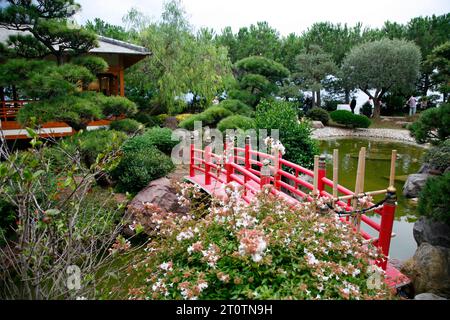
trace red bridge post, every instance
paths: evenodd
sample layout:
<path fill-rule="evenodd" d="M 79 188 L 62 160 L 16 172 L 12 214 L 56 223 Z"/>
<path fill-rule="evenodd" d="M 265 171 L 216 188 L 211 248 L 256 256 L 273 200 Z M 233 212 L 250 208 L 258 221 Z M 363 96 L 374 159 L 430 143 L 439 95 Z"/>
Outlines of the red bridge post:
<path fill-rule="evenodd" d="M 275 168 L 274 177 L 274 186 L 276 190 L 280 190 L 281 188 L 280 182 L 281 178 L 281 173 L 280 175 L 281 167 L 281 162 L 282 156 L 281 152 L 277 150 L 277 151 L 274 155 L 274 170 Z"/>
<path fill-rule="evenodd" d="M 225 139 L 225 146 L 224 150 L 225 158 L 226 180 L 227 183 L 229 183 L 232 181 L 231 176 L 233 172 L 233 168 L 231 164 L 232 163 L 234 159 L 233 152 L 234 145 L 232 143 L 228 134 L 226 134 Z"/>
<path fill-rule="evenodd" d="M 317 187 L 319 195 L 320 197 L 325 188 L 325 185 L 322 179 L 326 177 L 326 159 L 325 155 L 321 155 L 319 159 L 319 163 L 318 178 Z"/>
<path fill-rule="evenodd" d="M 210 171 L 211 165 L 210 167 L 211 159 L 211 138 L 209 137 L 207 137 L 205 141 L 206 145 L 207 144 L 204 149 L 204 154 L 205 174 L 205 185 L 210 185 L 211 183 L 211 178 Z"/>
<path fill-rule="evenodd" d="M 388 257 L 392 235 L 392 232 L 395 215 L 397 197 L 396 196 L 396 189 L 392 186 L 387 189 L 386 197 L 386 201 L 383 206 L 381 219 L 380 226 L 380 230 L 378 242 L 378 246 L 386 257 Z M 382 261 L 377 261 L 377 265 L 381 267 L 384 270 L 386 270 L 387 264 L 387 259 Z"/>
<path fill-rule="evenodd" d="M 191 133 L 190 142 L 190 168 L 189 173 L 190 171 L 190 177 L 194 177 L 195 175 L 195 171 L 194 167 L 195 163 L 195 150 L 194 152 L 195 144 L 195 140 L 194 133 Z"/>
<path fill-rule="evenodd" d="M 246 170 L 249 170 L 251 166 L 250 161 L 250 152 L 251 148 L 250 141 L 250 136 L 246 136 L 245 139 L 245 141 L 244 166 Z M 247 195 L 247 190 L 246 186 L 249 180 L 249 179 L 245 173 L 244 178 L 244 195 Z"/>

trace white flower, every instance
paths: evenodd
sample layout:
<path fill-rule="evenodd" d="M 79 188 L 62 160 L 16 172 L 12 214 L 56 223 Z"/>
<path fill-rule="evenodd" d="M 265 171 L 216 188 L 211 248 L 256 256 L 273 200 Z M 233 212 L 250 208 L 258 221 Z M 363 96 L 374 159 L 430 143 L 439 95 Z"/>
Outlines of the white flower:
<path fill-rule="evenodd" d="M 305 259 L 306 259 L 308 264 L 311 265 L 317 265 L 319 262 L 314 255 L 315 254 L 313 254 L 309 252 L 307 252 L 306 255 Z"/>
<path fill-rule="evenodd" d="M 192 238 L 194 237 L 194 233 L 190 230 L 189 230 L 185 232 L 180 232 L 177 236 L 177 238 L 176 236 L 177 241 L 181 241 Z"/>
<path fill-rule="evenodd" d="M 165 262 L 163 263 L 159 266 L 162 270 L 168 271 L 172 271 L 172 262 Z"/>

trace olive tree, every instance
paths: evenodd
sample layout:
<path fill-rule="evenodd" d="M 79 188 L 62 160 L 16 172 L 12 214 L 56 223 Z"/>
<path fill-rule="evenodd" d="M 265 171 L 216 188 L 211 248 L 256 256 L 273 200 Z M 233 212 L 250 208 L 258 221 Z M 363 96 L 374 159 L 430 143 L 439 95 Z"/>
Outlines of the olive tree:
<path fill-rule="evenodd" d="M 353 48 L 345 58 L 342 67 L 342 73 L 345 81 L 360 89 L 374 100 L 374 118 L 380 117 L 380 99 L 389 91 L 402 90 L 404 91 L 413 90 L 415 82 L 419 76 L 421 57 L 421 53 L 419 47 L 412 42 L 396 39 L 392 40 L 386 39 L 382 39 L 377 41 L 369 42 L 360 45 Z M 371 94 L 370 90 L 375 90 L 375 93 Z"/>

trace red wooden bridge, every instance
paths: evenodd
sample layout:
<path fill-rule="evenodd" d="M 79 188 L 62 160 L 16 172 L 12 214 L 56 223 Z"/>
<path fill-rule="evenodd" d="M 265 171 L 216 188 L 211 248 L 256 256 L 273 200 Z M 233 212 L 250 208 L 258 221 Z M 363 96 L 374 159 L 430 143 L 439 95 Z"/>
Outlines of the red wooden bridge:
<path fill-rule="evenodd" d="M 333 180 L 327 178 L 325 157 L 315 157 L 314 171 L 302 167 L 296 164 L 283 159 L 280 151 L 276 151 L 271 154 L 252 150 L 249 137 L 246 137 L 244 148 L 237 147 L 235 141 L 230 140 L 227 135 L 225 141 L 223 154 L 216 154 L 212 152 L 212 146 L 209 139 L 203 149 L 196 148 L 194 138 L 191 138 L 190 153 L 190 174 L 185 179 L 198 185 L 207 192 L 216 197 L 225 197 L 223 185 L 233 183 L 243 187 L 242 199 L 248 203 L 265 185 L 273 185 L 272 192 L 286 200 L 290 204 L 295 205 L 303 201 L 314 201 L 314 195 L 329 198 L 348 213 L 352 212 L 356 206 L 357 199 L 363 196 L 385 194 L 386 198 L 383 204 L 374 209 L 375 214 L 380 216 L 379 224 L 364 213 L 357 214 L 356 218 L 349 215 L 339 217 L 342 221 L 352 226 L 368 241 L 379 247 L 382 253 L 388 258 L 396 207 L 396 191 L 393 186 L 396 152 L 394 150 L 391 165 L 391 182 L 390 187 L 384 190 L 363 193 L 361 188 L 364 184 L 358 171 L 355 193 L 337 183 L 337 150 L 335 150 Z M 393 288 L 400 288 L 410 283 L 409 279 L 393 266 L 388 260 L 374 262 L 386 272 L 386 283 Z M 365 161 L 365 150 L 360 155 L 358 169 L 364 171 Z M 364 230 L 371 229 L 377 236 L 372 236 Z M 305 177 L 312 179 L 313 183 L 306 181 Z M 332 194 L 326 191 L 326 188 L 332 189 Z M 374 207 L 373 202 L 368 205 Z"/>

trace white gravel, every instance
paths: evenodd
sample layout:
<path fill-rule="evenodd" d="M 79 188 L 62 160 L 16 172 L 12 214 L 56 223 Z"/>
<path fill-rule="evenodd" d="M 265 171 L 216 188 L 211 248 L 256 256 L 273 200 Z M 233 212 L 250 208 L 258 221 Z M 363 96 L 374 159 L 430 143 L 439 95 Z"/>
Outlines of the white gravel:
<path fill-rule="evenodd" d="M 338 137 L 357 137 L 374 138 L 386 140 L 392 140 L 405 142 L 415 144 L 417 145 L 413 137 L 410 136 L 409 130 L 395 129 L 354 129 L 350 129 L 331 127 L 326 127 L 319 129 L 314 129 L 312 133 L 312 137 L 320 140 L 329 138 Z"/>

